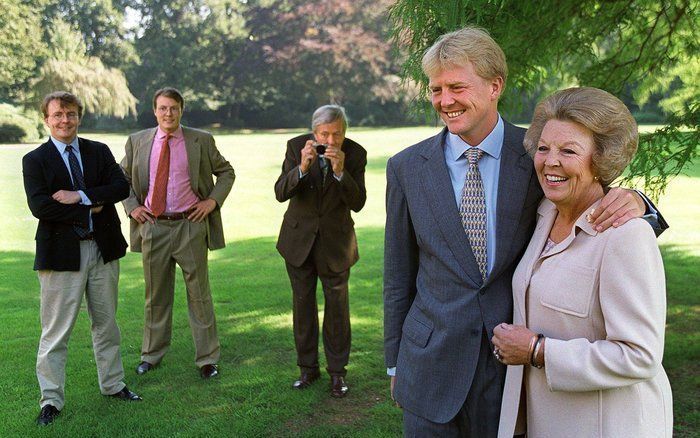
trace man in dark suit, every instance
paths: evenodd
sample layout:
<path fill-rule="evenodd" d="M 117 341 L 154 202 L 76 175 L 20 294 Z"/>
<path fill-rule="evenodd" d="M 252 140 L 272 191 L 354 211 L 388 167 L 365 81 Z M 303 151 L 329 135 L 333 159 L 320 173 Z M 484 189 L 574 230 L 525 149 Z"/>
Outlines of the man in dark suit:
<path fill-rule="evenodd" d="M 70 93 L 59 91 L 45 96 L 41 107 L 45 122 L 52 134 L 48 141 L 23 157 L 24 186 L 30 210 L 39 221 L 36 236 L 36 254 L 34 268 L 38 273 L 41 289 L 41 336 L 37 358 L 36 370 L 41 392 L 41 411 L 36 421 L 42 426 L 51 423 L 64 407 L 65 366 L 68 341 L 79 312 L 83 294 L 86 299 L 91 325 L 94 353 L 101 393 L 123 400 L 137 401 L 142 399 L 127 388 L 123 381 L 124 374 L 120 353 L 120 333 L 116 321 L 119 263 L 118 259 L 124 256 L 127 245 L 121 232 L 119 219 L 114 204 L 128 196 L 129 185 L 106 144 L 76 137 L 83 107 L 79 99 Z"/>
<path fill-rule="evenodd" d="M 349 356 L 351 339 L 348 292 L 349 269 L 359 258 L 355 233 L 350 211 L 360 212 L 366 201 L 364 176 L 367 159 L 365 149 L 345 136 L 347 121 L 343 108 L 336 105 L 326 105 L 317 109 L 312 116 L 312 133 L 296 137 L 288 141 L 281 174 L 275 185 L 275 195 L 279 202 L 290 201 L 281 226 L 277 247 L 285 261 L 293 293 L 293 327 L 300 377 L 292 386 L 297 389 L 304 389 L 320 377 L 318 358 L 318 314 L 316 298 L 317 279 L 321 279 L 325 301 L 323 324 L 323 341 L 327 364 L 327 370 L 331 377 L 331 397 L 344 397 L 349 389 L 344 379 Z"/>
<path fill-rule="evenodd" d="M 391 379 L 392 396 L 404 410 L 404 431 L 407 436 L 434 436 L 493 437 L 497 435 L 505 368 L 492 353 L 491 337 L 496 324 L 512 320 L 512 274 L 533 232 L 538 204 L 542 197 L 532 160 L 523 147 L 524 131 L 500 118 L 497 105 L 507 77 L 505 56 L 496 42 L 482 29 L 468 27 L 441 37 L 423 56 L 423 70 L 428 75 L 433 106 L 447 126 L 441 133 L 406 149 L 390 159 L 387 166 L 387 215 L 385 235 L 384 301 L 385 307 L 385 359 Z M 617 188 L 610 191 L 602 204 L 611 207 L 595 216 L 600 230 L 644 213 L 644 201 L 632 191 Z"/>

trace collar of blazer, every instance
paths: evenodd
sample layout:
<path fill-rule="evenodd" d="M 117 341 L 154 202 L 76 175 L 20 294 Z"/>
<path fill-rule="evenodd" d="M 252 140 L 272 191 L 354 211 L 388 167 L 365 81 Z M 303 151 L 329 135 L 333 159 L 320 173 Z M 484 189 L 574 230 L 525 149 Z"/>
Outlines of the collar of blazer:
<path fill-rule="evenodd" d="M 56 146 L 50 138 L 47 142 L 42 145 L 45 150 L 49 165 L 60 179 L 60 184 L 62 189 L 73 190 L 73 185 L 71 176 L 67 167 Z M 80 152 L 80 160 L 82 164 L 83 175 L 86 187 L 91 187 L 95 185 L 97 180 L 95 151 L 91 144 L 90 140 L 78 137 L 78 141 Z"/>
<path fill-rule="evenodd" d="M 522 146 L 522 142 L 525 130 L 505 121 L 504 141 L 500 161 L 497 206 L 497 236 L 494 266 L 485 284 L 489 283 L 511 264 L 513 256 L 511 246 L 519 226 L 520 219 L 534 167 L 531 159 Z M 477 288 L 482 285 L 481 276 L 462 224 L 458 209 L 454 199 L 453 190 L 444 156 L 444 146 L 448 128 L 444 128 L 440 133 L 428 141 L 427 146 L 419 152 L 425 160 L 420 179 L 433 207 L 432 212 L 446 241 L 466 274 Z"/>
<path fill-rule="evenodd" d="M 543 260 L 565 251 L 572 243 L 577 236 L 575 231 L 577 227 L 587 235 L 594 236 L 598 234 L 586 220 L 586 215 L 590 209 L 599 206 L 600 200 L 591 205 L 576 221 L 573 227 L 571 234 L 561 242 L 557 244 L 544 256 L 540 255 L 548 238 L 553 225 L 558 213 L 555 204 L 545 198 L 541 201 L 537 211 L 538 216 L 536 227 L 531 240 L 525 253 L 521 259 L 527 260 L 525 275 L 527 281 L 523 284 L 514 284 L 515 307 L 519 315 L 519 320 L 526 324 L 526 314 L 525 301 L 517 297 L 524 297 L 530 282 L 534 268 Z"/>
<path fill-rule="evenodd" d="M 146 152 L 139 155 L 138 171 L 141 183 L 141 199 L 145 201 L 149 187 L 150 167 L 151 153 L 158 127 L 143 130 L 135 140 L 138 144 L 138 148 Z M 199 195 L 197 188 L 197 183 L 199 176 L 198 170 L 200 165 L 201 155 L 200 134 L 195 130 L 181 125 L 184 139 L 188 163 L 188 171 L 190 179 L 190 185 L 195 193 Z"/>

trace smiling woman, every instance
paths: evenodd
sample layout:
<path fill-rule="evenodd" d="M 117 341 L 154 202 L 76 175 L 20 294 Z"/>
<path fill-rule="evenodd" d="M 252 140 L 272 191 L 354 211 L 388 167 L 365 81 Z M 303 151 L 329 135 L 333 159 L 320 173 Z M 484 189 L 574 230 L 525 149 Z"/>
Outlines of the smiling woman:
<path fill-rule="evenodd" d="M 539 205 L 537 228 L 513 276 L 514 324 L 502 323 L 494 329 L 494 356 L 508 366 L 499 431 L 499 438 L 525 433 L 532 437 L 567 436 L 575 429 L 579 435 L 602 437 L 635 436 L 644 437 L 671 436 L 673 419 L 670 384 L 661 363 L 663 353 L 666 310 L 665 278 L 663 265 L 652 228 L 641 219 L 633 219 L 621 227 L 599 232 L 587 221 L 586 211 L 599 205 L 610 182 L 620 175 L 638 147 L 636 123 L 623 103 L 609 93 L 593 88 L 572 88 L 555 93 L 537 106 L 532 124 L 525 137 L 525 147 L 534 158 L 535 169 L 546 198 Z"/>

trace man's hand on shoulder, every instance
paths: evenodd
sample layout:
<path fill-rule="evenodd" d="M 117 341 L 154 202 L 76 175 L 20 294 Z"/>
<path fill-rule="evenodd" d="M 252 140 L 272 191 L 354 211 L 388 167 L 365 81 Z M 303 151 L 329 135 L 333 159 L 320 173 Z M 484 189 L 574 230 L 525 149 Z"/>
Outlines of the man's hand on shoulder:
<path fill-rule="evenodd" d="M 307 140 L 304 147 L 301 151 L 301 159 L 299 167 L 303 175 L 309 172 L 310 167 L 317 158 L 317 154 L 315 149 L 313 146 L 315 141 L 311 140 Z"/>
<path fill-rule="evenodd" d="M 646 208 L 644 201 L 640 195 L 633 190 L 616 187 L 609 190 L 607 194 L 602 199 L 598 207 L 587 215 L 587 219 L 598 232 L 606 231 L 610 226 L 617 227 L 621 226 L 631 219 L 641 217 L 644 215 Z"/>
<path fill-rule="evenodd" d="M 52 195 L 52 198 L 60 203 L 65 204 L 75 204 L 80 203 L 82 199 L 79 193 L 75 191 L 60 190 Z"/>
<path fill-rule="evenodd" d="M 188 216 L 188 220 L 195 222 L 201 222 L 216 208 L 217 204 L 215 200 L 208 198 L 198 202 L 194 207 Z"/>

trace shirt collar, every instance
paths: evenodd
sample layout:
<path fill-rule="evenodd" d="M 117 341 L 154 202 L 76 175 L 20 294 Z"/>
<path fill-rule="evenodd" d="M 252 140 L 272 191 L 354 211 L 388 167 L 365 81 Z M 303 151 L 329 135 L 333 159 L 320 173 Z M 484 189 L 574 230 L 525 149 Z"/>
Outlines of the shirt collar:
<path fill-rule="evenodd" d="M 587 217 L 590 211 L 598 207 L 601 201 L 602 200 L 597 200 L 582 213 L 577 219 L 574 224 L 574 235 L 576 228 L 580 229 L 586 233 L 593 236 L 597 235 L 598 233 L 593 227 L 593 225 L 587 221 Z M 556 205 L 548 199 L 545 198 L 540 204 L 537 211 L 540 216 L 545 217 L 549 215 L 556 215 Z"/>
<path fill-rule="evenodd" d="M 481 149 L 487 154 L 496 159 L 500 158 L 501 151 L 504 139 L 504 123 L 499 113 L 497 123 L 491 132 L 487 136 L 477 147 Z M 458 135 L 448 132 L 446 142 L 448 150 L 452 153 L 452 160 L 456 161 L 464 157 L 464 153 L 468 148 L 472 147 L 463 140 Z"/>
<path fill-rule="evenodd" d="M 180 139 L 183 135 L 182 128 L 181 124 L 180 126 L 178 126 L 177 130 L 170 134 L 172 138 Z M 161 140 L 165 138 L 167 134 L 166 132 L 162 130 L 158 126 L 155 138 L 159 140 Z"/>
<path fill-rule="evenodd" d="M 77 136 L 69 143 L 64 143 L 58 140 L 52 136 L 49 137 L 61 155 L 65 153 L 65 151 L 66 147 L 70 144 L 74 149 L 78 151 L 78 153 L 80 152 L 79 145 L 78 137 Z"/>

